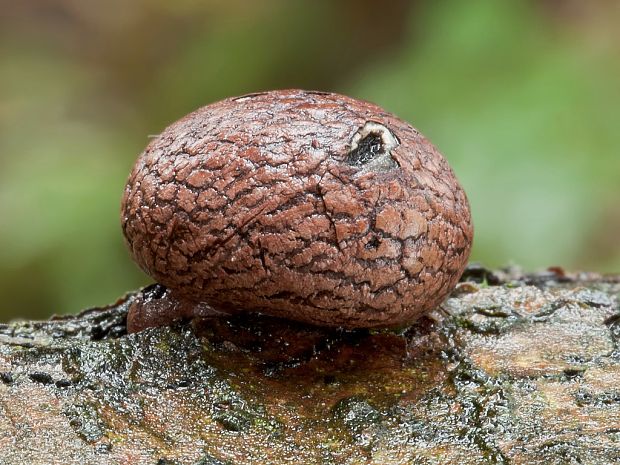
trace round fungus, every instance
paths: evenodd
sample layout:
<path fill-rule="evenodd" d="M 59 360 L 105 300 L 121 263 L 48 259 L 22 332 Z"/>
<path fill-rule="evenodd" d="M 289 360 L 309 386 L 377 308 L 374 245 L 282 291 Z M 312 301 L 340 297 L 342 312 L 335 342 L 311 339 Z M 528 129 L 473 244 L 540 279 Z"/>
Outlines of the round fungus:
<path fill-rule="evenodd" d="M 162 324 L 182 316 L 200 316 L 211 311 L 224 313 L 255 312 L 331 327 L 393 327 L 406 325 L 441 303 L 454 287 L 466 265 L 472 243 L 473 231 L 468 201 L 450 166 L 434 146 L 411 125 L 373 104 L 332 93 L 284 90 L 226 99 L 197 110 L 169 126 L 140 155 L 130 175 L 122 201 L 122 229 L 133 258 L 145 272 L 166 288 L 165 292 L 152 293 L 129 312 L 130 332 Z M 156 302 L 156 310 L 142 308 Z"/>

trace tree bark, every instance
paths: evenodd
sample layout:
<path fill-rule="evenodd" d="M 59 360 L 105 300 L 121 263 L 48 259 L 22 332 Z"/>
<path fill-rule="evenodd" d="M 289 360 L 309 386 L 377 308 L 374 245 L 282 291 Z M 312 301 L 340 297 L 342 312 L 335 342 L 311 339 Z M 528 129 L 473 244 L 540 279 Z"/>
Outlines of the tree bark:
<path fill-rule="evenodd" d="M 184 322 L 127 336 L 125 325 L 127 309 L 135 294 L 129 294 L 113 305 L 43 322 L 17 322 L 0 326 L 0 464 L 377 464 L 620 464 L 620 278 L 590 274 L 565 275 L 560 269 L 528 276 L 511 269 L 493 272 L 471 266 L 455 291 L 438 312 L 401 331 L 333 331 L 255 315 Z"/>

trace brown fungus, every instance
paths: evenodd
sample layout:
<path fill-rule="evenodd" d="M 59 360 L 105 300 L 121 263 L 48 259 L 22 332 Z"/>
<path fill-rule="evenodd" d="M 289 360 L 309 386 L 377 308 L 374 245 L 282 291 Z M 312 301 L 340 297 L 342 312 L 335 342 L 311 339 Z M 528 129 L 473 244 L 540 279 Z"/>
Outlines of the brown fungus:
<path fill-rule="evenodd" d="M 122 228 L 135 262 L 165 288 L 149 288 L 131 308 L 128 322 L 130 332 L 167 323 L 179 317 L 201 316 L 214 312 L 258 312 L 328 327 L 393 327 L 408 324 L 443 301 L 455 285 L 465 267 L 471 247 L 473 232 L 468 201 L 446 160 L 415 128 L 373 104 L 336 94 L 294 90 L 260 93 L 223 100 L 195 111 L 168 127 L 140 155 L 129 178 L 122 202 Z"/>

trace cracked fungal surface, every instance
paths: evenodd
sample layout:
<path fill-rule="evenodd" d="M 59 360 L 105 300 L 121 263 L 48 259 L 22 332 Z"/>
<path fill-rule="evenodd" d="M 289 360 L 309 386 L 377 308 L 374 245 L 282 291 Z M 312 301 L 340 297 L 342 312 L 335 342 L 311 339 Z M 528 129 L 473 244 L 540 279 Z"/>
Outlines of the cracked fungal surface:
<path fill-rule="evenodd" d="M 140 308 L 130 330 L 137 330 L 179 317 L 205 314 L 205 307 L 228 313 L 243 311 L 259 312 L 324 326 L 365 327 L 392 327 L 407 324 L 442 302 L 455 285 L 468 260 L 473 233 L 468 200 L 448 164 L 434 146 L 411 125 L 375 105 L 336 94 L 295 90 L 264 92 L 223 100 L 195 111 L 168 127 L 139 157 L 128 180 L 122 203 L 122 228 L 134 260 L 159 283 L 171 290 L 165 294 L 192 304 L 161 304 L 158 317 Z"/>

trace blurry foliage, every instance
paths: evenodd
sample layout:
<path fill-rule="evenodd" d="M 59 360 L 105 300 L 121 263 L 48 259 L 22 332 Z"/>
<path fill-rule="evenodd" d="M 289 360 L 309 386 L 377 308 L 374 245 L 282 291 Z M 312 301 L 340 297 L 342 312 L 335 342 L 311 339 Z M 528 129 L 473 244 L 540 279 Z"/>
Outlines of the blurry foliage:
<path fill-rule="evenodd" d="M 616 25 L 620 15 L 615 2 L 454 0 L 444 2 L 394 1 L 381 4 L 368 0 L 327 1 L 271 0 L 258 2 L 178 0 L 15 2 L 0 0 L 0 242 L 0 319 L 39 317 L 107 303 L 149 280 L 130 261 L 120 234 L 118 211 L 123 186 L 132 163 L 152 135 L 185 113 L 220 98 L 263 89 L 296 87 L 331 90 L 370 100 L 412 122 L 445 153 L 470 196 L 476 229 L 474 259 L 495 267 L 512 261 L 532 269 L 558 264 L 570 267 L 620 272 L 620 129 L 620 33 Z"/>
<path fill-rule="evenodd" d="M 620 208 L 617 201 L 620 193 L 620 97 L 620 46 L 618 30 L 610 21 L 607 30 L 597 30 L 601 25 L 592 18 L 592 24 L 581 23 L 585 18 L 580 14 L 577 25 L 566 18 L 554 18 L 524 2 L 499 2 L 488 0 L 475 2 L 447 2 L 412 18 L 411 33 L 396 55 L 376 66 L 353 84 L 354 93 L 379 102 L 402 117 L 411 121 L 438 146 L 451 162 L 470 198 L 476 228 L 474 258 L 490 265 L 500 265 L 510 260 L 530 268 L 543 267 L 550 264 L 620 271 Z"/>

